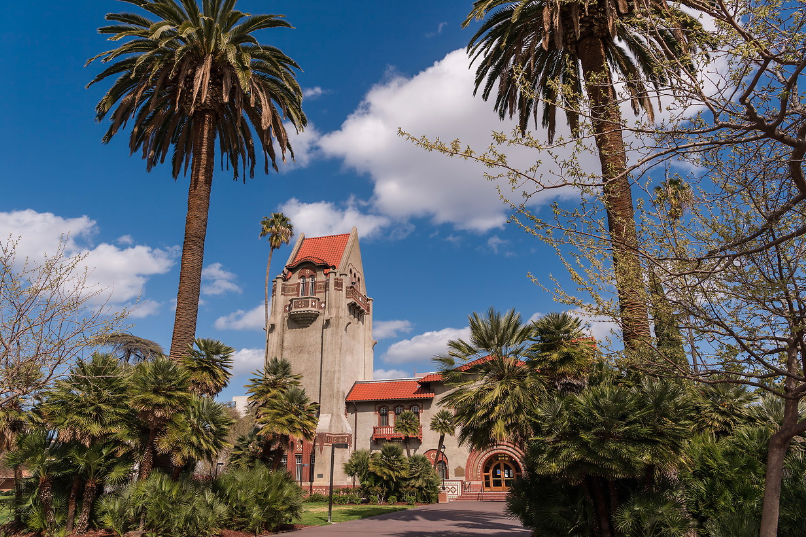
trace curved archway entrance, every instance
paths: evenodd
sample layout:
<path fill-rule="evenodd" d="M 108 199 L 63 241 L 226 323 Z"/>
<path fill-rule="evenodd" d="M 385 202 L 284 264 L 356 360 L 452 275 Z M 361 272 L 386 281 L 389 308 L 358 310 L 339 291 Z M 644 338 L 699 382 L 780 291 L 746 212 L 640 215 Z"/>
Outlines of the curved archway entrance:
<path fill-rule="evenodd" d="M 517 461 L 507 454 L 497 453 L 488 458 L 485 462 L 483 468 L 483 486 L 485 491 L 508 491 L 516 479 L 521 476 L 521 468 Z"/>

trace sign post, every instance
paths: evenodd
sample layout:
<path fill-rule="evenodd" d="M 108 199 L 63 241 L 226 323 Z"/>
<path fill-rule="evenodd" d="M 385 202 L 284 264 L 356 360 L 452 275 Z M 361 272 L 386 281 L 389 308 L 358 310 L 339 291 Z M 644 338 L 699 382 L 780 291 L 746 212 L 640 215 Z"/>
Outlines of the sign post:
<path fill-rule="evenodd" d="M 335 448 L 348 448 L 350 444 L 344 443 L 332 443 L 331 446 L 330 478 L 329 496 L 328 519 L 328 524 L 332 524 L 332 515 L 333 493 L 334 470 L 335 456 Z"/>

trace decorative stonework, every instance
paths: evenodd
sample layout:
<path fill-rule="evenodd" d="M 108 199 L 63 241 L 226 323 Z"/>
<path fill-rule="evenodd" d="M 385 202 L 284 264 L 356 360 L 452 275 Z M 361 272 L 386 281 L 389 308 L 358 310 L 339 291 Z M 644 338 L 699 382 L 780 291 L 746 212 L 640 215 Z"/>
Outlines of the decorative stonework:
<path fill-rule="evenodd" d="M 294 283 L 290 284 L 284 283 L 282 286 L 282 296 L 297 296 L 299 293 L 299 283 Z"/>
<path fill-rule="evenodd" d="M 512 443 L 502 443 L 483 451 L 472 451 L 468 457 L 466 468 L 467 470 L 467 481 L 481 481 L 483 477 L 483 466 L 486 460 L 491 456 L 498 454 L 507 454 L 517 461 L 517 463 L 523 468 L 525 458 L 524 453 Z"/>
<path fill-rule="evenodd" d="M 336 278 L 334 282 L 334 286 L 335 290 L 339 291 L 343 290 L 343 279 L 339 278 Z"/>

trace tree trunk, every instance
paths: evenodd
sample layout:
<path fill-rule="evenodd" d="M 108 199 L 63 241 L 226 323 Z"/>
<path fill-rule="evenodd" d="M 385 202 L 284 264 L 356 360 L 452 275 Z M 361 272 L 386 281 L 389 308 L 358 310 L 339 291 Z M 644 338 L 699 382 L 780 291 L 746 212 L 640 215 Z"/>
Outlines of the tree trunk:
<path fill-rule="evenodd" d="M 72 532 L 74 525 L 75 514 L 76 510 L 78 493 L 81 481 L 77 475 L 73 480 L 68 500 L 68 509 L 66 519 L 66 530 L 68 534 Z"/>
<path fill-rule="evenodd" d="M 592 125 L 600 160 L 604 185 L 603 198 L 608 221 L 608 227 L 613 254 L 613 260 L 624 344 L 628 350 L 637 350 L 650 336 L 647 308 L 643 298 L 644 286 L 640 261 L 637 251 L 638 246 L 630 184 L 626 172 L 626 152 L 621 129 L 621 117 L 616 94 L 606 59 L 604 43 L 601 37 L 593 34 L 578 41 L 578 51 L 587 94 L 590 100 Z"/>
<path fill-rule="evenodd" d="M 605 497 L 605 492 L 601 482 L 598 478 L 592 476 L 591 480 L 595 509 L 600 528 L 600 533 L 602 537 L 613 537 L 608 506 L 608 503 Z"/>
<path fill-rule="evenodd" d="M 445 434 L 441 434 L 439 438 L 437 452 L 435 456 L 434 462 L 434 466 L 435 470 L 437 468 L 437 464 L 440 459 L 442 451 L 442 447 L 444 443 Z"/>
<path fill-rule="evenodd" d="M 265 341 L 264 362 L 268 362 L 269 358 L 268 354 L 269 350 L 269 295 L 270 269 L 274 248 L 270 248 L 270 254 L 269 254 L 266 268 L 265 287 L 265 321 L 264 325 L 265 335 Z"/>
<path fill-rule="evenodd" d="M 95 499 L 97 487 L 97 481 L 91 479 L 86 483 L 82 500 L 82 507 L 77 526 L 77 533 L 81 534 L 87 531 L 90 513 L 91 513 L 92 505 Z"/>
<path fill-rule="evenodd" d="M 15 526 L 22 524 L 21 513 L 20 508 L 22 503 L 23 487 L 23 474 L 21 466 L 16 466 L 14 470 L 15 496 L 14 519 Z"/>
<path fill-rule="evenodd" d="M 46 524 L 49 531 L 54 530 L 56 525 L 55 516 L 53 512 L 52 505 L 53 496 L 52 495 L 52 484 L 49 478 L 45 477 L 46 478 L 40 478 L 39 487 L 39 496 L 42 503 Z"/>
<path fill-rule="evenodd" d="M 769 440 L 762 513 L 759 537 L 776 537 L 780 511 L 780 501 L 785 457 L 792 439 L 797 435 L 806 431 L 806 420 L 799 421 L 798 405 L 799 401 L 794 399 L 786 399 L 785 404 L 783 423 L 777 432 Z"/>
<path fill-rule="evenodd" d="M 207 110 L 194 113 L 193 151 L 192 172 L 188 196 L 188 203 L 175 317 L 170 353 L 172 359 L 177 360 L 186 353 L 195 336 L 204 252 L 215 152 L 215 137 L 214 112 Z"/>
<path fill-rule="evenodd" d="M 407 458 L 410 458 L 409 438 L 410 437 L 406 436 L 405 435 L 404 440 L 404 444 Z"/>
<path fill-rule="evenodd" d="M 156 427 L 151 427 L 149 431 L 138 475 L 138 480 L 142 480 L 147 479 L 151 472 L 153 467 L 154 457 L 154 444 L 156 436 Z"/>

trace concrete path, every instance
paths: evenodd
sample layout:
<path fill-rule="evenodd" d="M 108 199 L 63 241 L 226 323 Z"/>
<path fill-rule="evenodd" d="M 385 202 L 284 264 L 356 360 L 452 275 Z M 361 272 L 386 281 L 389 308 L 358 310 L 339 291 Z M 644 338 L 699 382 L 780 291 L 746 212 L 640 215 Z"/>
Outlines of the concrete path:
<path fill-rule="evenodd" d="M 361 537 L 453 537 L 484 535 L 488 537 L 530 537 L 531 531 L 523 528 L 517 520 L 509 518 L 504 514 L 505 502 L 483 502 L 457 501 L 444 504 L 435 504 L 387 514 L 365 519 L 303 529 L 288 535 L 295 537 L 321 537 L 338 536 Z"/>

